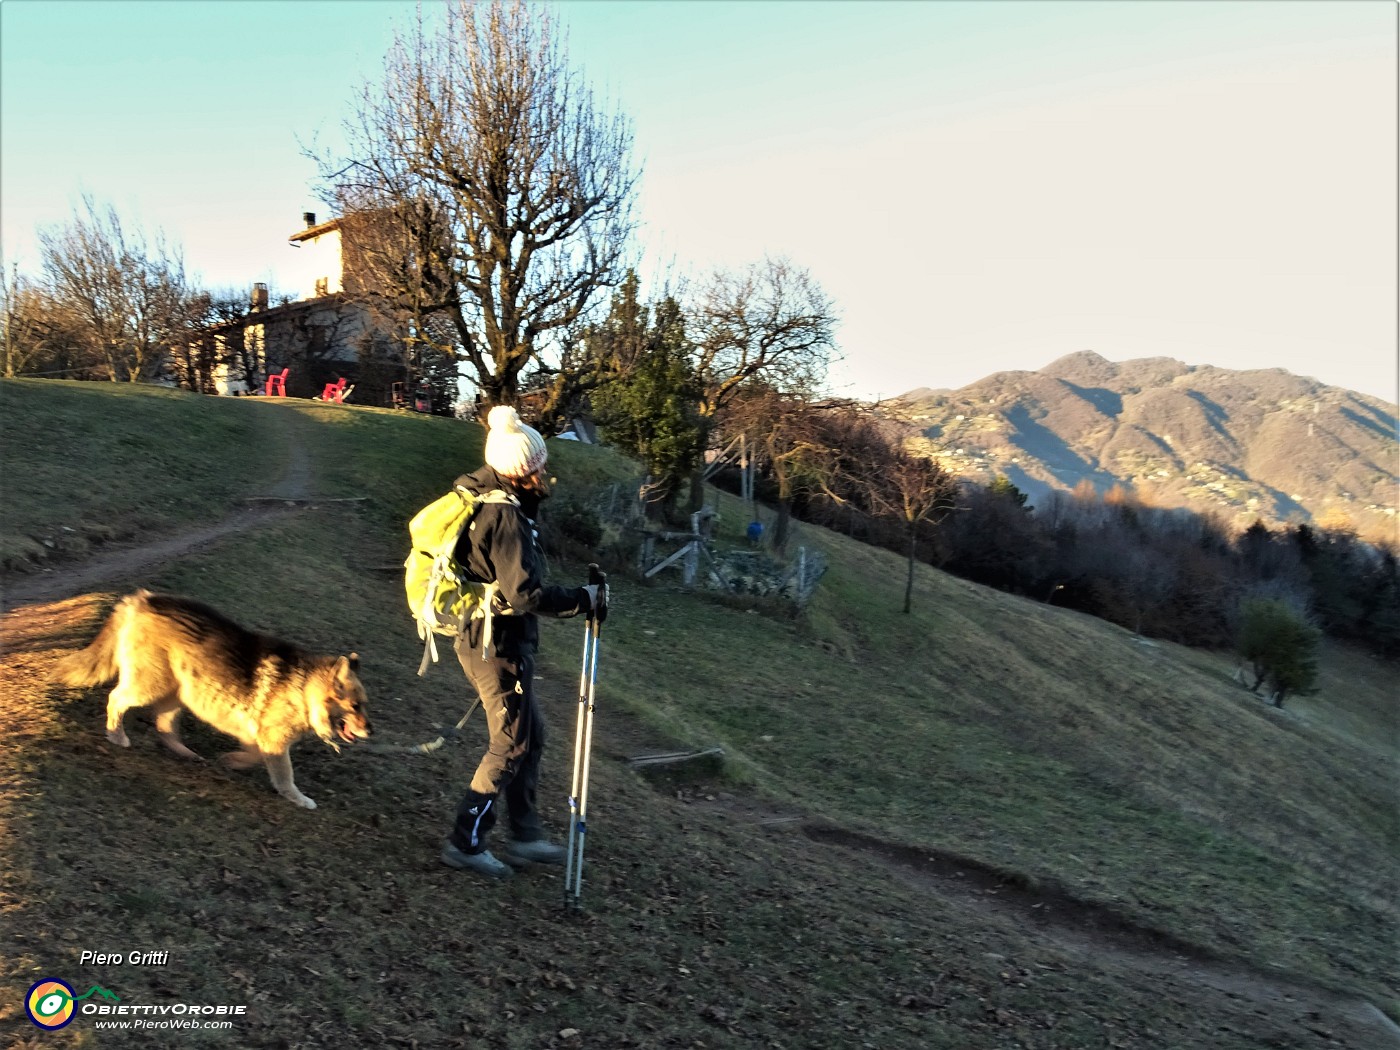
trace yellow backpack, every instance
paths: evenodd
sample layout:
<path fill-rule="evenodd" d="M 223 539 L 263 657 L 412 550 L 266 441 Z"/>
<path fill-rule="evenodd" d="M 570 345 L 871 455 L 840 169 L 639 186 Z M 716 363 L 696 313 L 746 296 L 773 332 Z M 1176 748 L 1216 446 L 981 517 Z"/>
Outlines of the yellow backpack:
<path fill-rule="evenodd" d="M 405 585 L 407 600 L 426 648 L 417 674 L 424 675 L 430 663 L 439 661 L 434 636 L 456 637 L 464 633 L 469 620 L 484 616 L 483 650 L 489 645 L 491 633 L 491 606 L 499 584 L 472 580 L 455 558 L 455 549 L 464 530 L 468 527 L 480 506 L 486 503 L 519 505 L 518 499 L 501 489 L 478 495 L 458 485 L 454 489 L 421 509 L 409 523 L 411 550 L 405 562 Z"/>

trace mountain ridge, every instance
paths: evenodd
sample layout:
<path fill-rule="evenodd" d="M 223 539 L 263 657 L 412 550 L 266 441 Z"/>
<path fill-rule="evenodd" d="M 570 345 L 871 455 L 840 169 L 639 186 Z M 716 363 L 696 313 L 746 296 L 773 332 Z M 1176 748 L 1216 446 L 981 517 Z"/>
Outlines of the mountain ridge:
<path fill-rule="evenodd" d="M 911 429 L 912 444 L 959 476 L 984 482 L 1003 474 L 1037 501 L 1055 489 L 1071 489 L 1088 479 L 1101 494 L 1119 484 L 1157 505 L 1216 511 L 1241 528 L 1258 519 L 1271 523 L 1305 522 L 1354 528 L 1363 537 L 1395 538 L 1398 455 L 1396 405 L 1280 369 L 1234 370 L 1158 357 L 1113 362 L 1090 350 L 1060 356 L 1038 371 L 999 371 L 956 390 L 918 388 L 880 406 L 881 413 Z"/>

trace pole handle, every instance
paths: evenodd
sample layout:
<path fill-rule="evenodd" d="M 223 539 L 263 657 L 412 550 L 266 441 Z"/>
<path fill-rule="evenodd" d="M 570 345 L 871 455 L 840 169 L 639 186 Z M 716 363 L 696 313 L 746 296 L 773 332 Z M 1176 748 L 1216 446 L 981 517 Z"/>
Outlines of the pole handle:
<path fill-rule="evenodd" d="M 607 591 L 606 574 L 601 571 L 600 566 L 596 563 L 590 563 L 588 567 L 588 583 L 598 587 L 599 604 L 589 612 L 588 619 L 600 625 L 607 618 Z"/>

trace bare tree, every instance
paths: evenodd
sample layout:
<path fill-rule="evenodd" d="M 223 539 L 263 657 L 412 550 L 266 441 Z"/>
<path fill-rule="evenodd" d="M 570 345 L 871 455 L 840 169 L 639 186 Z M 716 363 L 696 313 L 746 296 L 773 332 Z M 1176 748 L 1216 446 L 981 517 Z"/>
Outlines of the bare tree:
<path fill-rule="evenodd" d="M 751 384 L 742 388 L 725 410 L 725 430 L 745 433 L 754 459 L 764 469 L 776 488 L 777 514 L 771 542 L 775 552 L 784 553 L 790 534 L 793 502 L 799 497 L 821 494 L 834 496 L 846 451 L 832 440 L 835 432 L 827 417 L 850 413 L 851 405 L 841 401 L 815 402 L 803 394 L 784 391 L 760 384 Z"/>
<path fill-rule="evenodd" d="M 135 381 L 152 378 L 161 365 L 164 354 L 183 335 L 186 318 L 186 284 L 182 256 L 159 239 L 149 244 L 143 232 L 126 230 L 113 206 L 101 207 L 89 196 L 83 198 L 83 209 L 66 225 L 39 231 L 40 252 L 51 295 L 73 313 L 78 328 L 108 379 Z"/>
<path fill-rule="evenodd" d="M 0 340 L 3 345 L 3 376 L 10 377 L 34 371 L 66 371 L 74 340 L 72 317 L 41 286 L 12 266 L 8 273 L 0 272 L 0 296 L 3 300 L 0 321 L 4 325 Z"/>
<path fill-rule="evenodd" d="M 632 139 L 629 121 L 605 111 L 568 61 L 548 9 L 519 2 L 448 0 L 440 24 L 431 27 L 423 17 L 389 51 L 382 81 L 363 86 L 354 116 L 347 124 L 347 158 L 321 162 L 330 201 L 349 210 L 376 210 L 388 216 L 393 237 L 361 246 L 385 256 L 378 272 L 392 276 L 383 291 L 414 317 L 415 333 L 427 333 L 426 316 L 447 317 L 455 344 L 488 403 L 515 403 L 522 369 L 552 350 L 551 342 L 588 310 L 598 292 L 621 282 L 633 225 L 631 212 L 636 175 L 630 160 Z"/>
<path fill-rule="evenodd" d="M 217 315 L 213 293 L 201 290 L 190 297 L 188 304 L 188 332 L 186 338 L 173 345 L 168 359 L 178 387 L 200 393 L 215 393 L 215 373 L 221 357 L 221 342 L 216 331 Z"/>
<path fill-rule="evenodd" d="M 955 479 L 932 460 L 891 444 L 883 457 L 869 463 L 852 479 L 867 505 L 874 514 L 893 518 L 901 523 L 907 540 L 907 572 L 903 611 L 907 615 L 912 611 L 912 597 L 919 532 L 926 523 L 936 524 L 955 508 L 958 489 Z"/>
<path fill-rule="evenodd" d="M 701 383 L 699 415 L 706 436 L 722 424 L 726 408 L 748 387 L 758 386 L 809 401 L 825 379 L 834 348 L 835 319 L 831 302 L 809 273 L 783 258 L 766 258 L 737 272 L 718 268 L 688 296 L 687 316 L 695 363 L 693 368 Z M 691 477 L 691 504 L 697 510 L 704 499 L 699 471 Z"/>
<path fill-rule="evenodd" d="M 387 199 L 381 190 L 346 182 L 338 189 L 346 297 L 367 309 L 372 333 L 359 354 L 362 365 L 378 376 L 377 385 L 399 381 L 412 391 L 422 380 L 440 390 L 440 399 L 455 400 L 459 371 L 457 363 L 458 329 L 450 316 L 453 297 L 451 231 L 429 200 L 420 196 L 395 201 Z"/>
<path fill-rule="evenodd" d="M 696 370 L 706 384 L 701 406 L 702 415 L 714 419 L 748 382 L 759 380 L 771 388 L 812 395 L 825 378 L 834 350 L 835 320 L 831 302 L 810 274 L 784 258 L 767 258 L 740 271 L 717 270 L 698 288 L 689 311 L 696 356 Z"/>

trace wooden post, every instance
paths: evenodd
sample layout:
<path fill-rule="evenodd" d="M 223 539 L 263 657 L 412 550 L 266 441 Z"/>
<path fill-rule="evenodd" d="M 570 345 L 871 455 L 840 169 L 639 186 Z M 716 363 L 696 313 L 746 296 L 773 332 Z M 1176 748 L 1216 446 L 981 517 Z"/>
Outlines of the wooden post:
<path fill-rule="evenodd" d="M 697 575 L 699 558 L 699 542 L 698 538 L 691 541 L 685 548 L 686 553 L 683 565 L 683 581 L 686 586 L 693 586 Z"/>
<path fill-rule="evenodd" d="M 751 482 L 746 443 L 746 435 L 740 434 L 741 498 L 747 510 L 752 500 Z"/>

